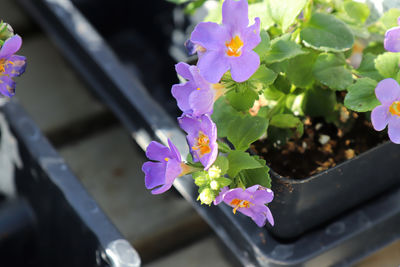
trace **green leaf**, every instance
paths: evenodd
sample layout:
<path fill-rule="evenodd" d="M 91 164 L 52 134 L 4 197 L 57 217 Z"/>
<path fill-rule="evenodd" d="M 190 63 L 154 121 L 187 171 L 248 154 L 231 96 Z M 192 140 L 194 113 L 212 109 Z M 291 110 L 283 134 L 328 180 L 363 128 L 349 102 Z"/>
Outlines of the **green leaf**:
<path fill-rule="evenodd" d="M 258 93 L 253 90 L 249 89 L 244 91 L 238 92 L 236 92 L 233 90 L 227 93 L 226 96 L 231 106 L 235 108 L 236 110 L 241 111 L 248 111 L 254 104 L 255 100 L 259 99 L 258 98 Z"/>
<path fill-rule="evenodd" d="M 270 47 L 270 38 L 268 32 L 264 30 L 261 30 L 260 33 L 261 41 L 254 50 L 259 56 L 261 61 L 263 61 L 263 59 L 267 52 L 269 51 Z"/>
<path fill-rule="evenodd" d="M 179 5 L 177 4 L 181 4 L 189 2 L 191 0 L 168 0 L 166 1 Z"/>
<path fill-rule="evenodd" d="M 370 53 L 366 53 L 368 54 L 364 54 L 361 63 L 359 67 L 355 72 L 360 76 L 364 78 L 367 77 L 375 80 L 378 81 L 383 79 L 375 67 L 375 62 L 376 56 Z"/>
<path fill-rule="evenodd" d="M 262 117 L 246 115 L 242 117 L 238 117 L 233 121 L 231 122 L 227 136 L 228 140 L 233 144 L 236 150 L 240 150 L 244 151 L 248 149 L 251 143 L 257 140 L 263 135 L 265 134 L 268 127 L 268 120 Z"/>
<path fill-rule="evenodd" d="M 314 13 L 310 20 L 307 24 L 306 27 L 301 30 L 300 36 L 305 46 L 310 47 L 317 50 L 323 51 L 342 52 L 347 50 L 352 47 L 354 42 L 354 38 L 352 33 L 345 23 L 338 19 L 334 16 L 329 14 Z"/>
<path fill-rule="evenodd" d="M 274 22 L 272 18 L 267 11 L 267 6 L 265 2 L 257 2 L 259 3 L 254 3 L 249 5 L 248 11 L 249 17 L 249 24 L 253 23 L 255 17 L 259 17 L 260 19 L 261 25 L 261 29 L 267 30 L 269 28 L 274 24 Z"/>
<path fill-rule="evenodd" d="M 244 177 L 245 179 L 246 187 L 249 187 L 257 184 L 268 188 L 271 188 L 271 179 L 269 173 L 270 168 L 266 165 L 266 161 L 262 159 L 257 156 L 253 156 L 253 158 L 259 162 L 263 167 L 262 168 L 248 169 L 242 170 L 241 173 Z"/>
<path fill-rule="evenodd" d="M 353 85 L 348 88 L 348 92 L 346 96 L 344 101 L 344 105 L 348 108 L 357 112 L 365 112 L 370 111 L 380 104 L 378 100 L 375 95 L 375 89 L 377 85 L 377 81 L 369 78 L 360 78 Z"/>
<path fill-rule="evenodd" d="M 213 110 L 213 114 L 211 116 L 212 120 L 213 120 L 217 127 L 218 131 L 217 130 L 218 137 L 226 137 L 228 133 L 230 126 L 231 123 L 236 120 L 236 118 L 240 116 L 240 115 L 233 107 L 229 105 L 225 97 L 220 97 L 214 104 Z"/>
<path fill-rule="evenodd" d="M 290 59 L 287 67 L 286 72 L 287 77 L 292 83 L 298 87 L 306 88 L 312 85 L 314 81 L 313 68 L 314 63 L 317 57 L 316 53 L 311 52 L 311 53 L 300 55 Z"/>
<path fill-rule="evenodd" d="M 268 68 L 264 65 L 262 63 L 258 69 L 250 78 L 251 81 L 258 82 L 263 84 L 263 86 L 267 86 L 273 83 L 275 80 L 277 76 L 277 73 L 276 73 L 272 70 Z"/>
<path fill-rule="evenodd" d="M 344 9 L 347 14 L 349 18 L 351 18 L 354 23 L 363 24 L 369 16 L 370 15 L 370 11 L 368 5 L 364 3 L 361 3 L 353 1 L 346 1 L 344 4 Z"/>
<path fill-rule="evenodd" d="M 400 53 L 398 53 L 386 52 L 386 53 L 379 55 L 375 60 L 375 67 L 378 71 L 383 77 L 384 78 L 392 78 L 396 79 L 399 69 L 400 57 Z"/>
<path fill-rule="evenodd" d="M 312 88 L 306 91 L 305 94 L 302 107 L 305 114 L 313 117 L 322 116 L 328 116 L 333 113 L 336 103 L 336 96 L 334 91 L 321 88 Z"/>
<path fill-rule="evenodd" d="M 333 89 L 340 90 L 344 90 L 352 84 L 353 80 L 351 72 L 344 67 L 346 63 L 344 59 L 335 54 L 329 53 L 321 53 L 317 58 L 313 68 L 313 72 L 316 79 L 323 84 Z"/>
<path fill-rule="evenodd" d="M 215 180 L 218 184 L 220 189 L 221 188 L 228 186 L 232 183 L 232 180 L 228 178 L 222 177 L 215 179 Z"/>
<path fill-rule="evenodd" d="M 217 139 L 218 147 L 219 151 L 223 153 L 229 153 L 231 150 L 229 146 L 224 142 L 218 141 Z"/>
<path fill-rule="evenodd" d="M 382 15 L 382 16 L 379 20 L 379 21 L 383 27 L 383 28 L 385 31 L 391 28 L 398 26 L 397 24 L 397 20 L 399 16 L 400 18 L 400 9 L 396 8 L 391 8 L 393 9 L 390 9 Z"/>
<path fill-rule="evenodd" d="M 286 32 L 290 25 L 294 23 L 297 17 L 305 6 L 308 0 L 287 0 L 283 1 L 271 0 L 266 0 L 267 8 L 268 13 L 273 19 L 281 28 L 282 32 Z"/>
<path fill-rule="evenodd" d="M 221 176 L 225 175 L 227 171 L 229 168 L 229 162 L 227 158 L 228 157 L 222 156 L 218 156 L 213 165 L 214 166 L 218 167 L 221 172 L 220 175 Z"/>
<path fill-rule="evenodd" d="M 267 53 L 264 58 L 264 61 L 269 64 L 277 62 L 280 62 L 293 57 L 306 53 L 306 52 L 301 49 L 301 45 L 298 44 L 293 41 L 290 40 L 290 34 L 286 34 L 272 40 L 271 43 L 271 48 Z"/>
<path fill-rule="evenodd" d="M 263 167 L 255 158 L 250 156 L 248 153 L 241 151 L 233 150 L 228 154 L 229 166 L 228 175 L 232 178 L 233 178 L 242 170 L 247 169 L 251 169 Z"/>
<path fill-rule="evenodd" d="M 270 125 L 273 126 L 280 128 L 288 128 L 295 129 L 296 132 L 299 137 L 303 135 L 304 128 L 301 120 L 295 116 L 291 114 L 277 114 L 272 117 L 270 121 Z"/>
<path fill-rule="evenodd" d="M 292 86 L 291 82 L 284 76 L 283 75 L 279 75 L 275 81 L 270 87 L 274 87 L 277 90 L 285 94 L 289 94 L 291 90 Z"/>

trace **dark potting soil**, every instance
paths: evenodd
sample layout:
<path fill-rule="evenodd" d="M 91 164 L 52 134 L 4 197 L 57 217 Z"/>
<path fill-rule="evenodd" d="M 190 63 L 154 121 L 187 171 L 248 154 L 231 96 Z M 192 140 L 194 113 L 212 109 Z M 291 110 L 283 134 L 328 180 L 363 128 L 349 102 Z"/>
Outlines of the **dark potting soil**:
<path fill-rule="evenodd" d="M 334 123 L 327 123 L 321 118 L 306 118 L 304 128 L 304 133 L 301 138 L 291 139 L 282 146 L 275 144 L 271 146 L 268 139 L 258 141 L 252 145 L 252 149 L 256 151 L 258 155 L 265 159 L 270 168 L 280 175 L 297 179 L 306 178 L 335 166 L 344 161 L 352 158 L 388 140 L 387 131 L 378 132 L 374 130 L 370 121 L 366 119 L 365 114 L 349 113 L 347 110 L 348 117 L 343 121 L 339 129 Z"/>

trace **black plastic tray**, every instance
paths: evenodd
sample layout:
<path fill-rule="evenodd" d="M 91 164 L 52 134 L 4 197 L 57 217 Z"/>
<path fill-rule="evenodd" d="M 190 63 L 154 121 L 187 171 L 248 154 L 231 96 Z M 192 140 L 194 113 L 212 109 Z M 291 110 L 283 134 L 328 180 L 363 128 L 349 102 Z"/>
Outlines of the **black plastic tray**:
<path fill-rule="evenodd" d="M 16 170 L 14 179 L 18 195 L 18 200 L 10 200 L 10 204 L 1 210 L 4 219 L 2 226 L 12 230 L 18 227 L 27 234 L 20 235 L 13 233 L 17 240 L 8 240 L 1 244 L 1 266 L 40 266 L 47 267 L 94 266 L 105 267 L 140 266 L 140 259 L 137 253 L 118 231 L 101 210 L 95 201 L 91 198 L 77 179 L 71 172 L 65 162 L 51 146 L 35 124 L 22 109 L 17 102 L 13 100 L 0 109 L 3 111 L 18 145 L 19 152 L 22 162 L 22 168 Z M 26 225 L 20 220 L 27 220 Z M 9 225 L 4 224 L 9 219 Z"/>
<path fill-rule="evenodd" d="M 35 1 L 20 0 L 26 8 L 58 44 L 61 50 L 92 87 L 99 96 L 116 114 L 124 124 L 138 144 L 144 149 L 153 138 L 164 142 L 170 137 L 184 155 L 187 151 L 185 138 L 176 123 L 146 89 L 138 78 L 126 69 L 104 40 L 70 1 L 39 0 Z M 368 222 L 366 228 L 354 222 L 362 208 L 355 210 L 346 217 L 336 217 L 334 226 L 320 226 L 293 242 L 275 240 L 266 229 L 258 229 L 249 219 L 231 215 L 230 209 L 221 205 L 217 207 L 202 207 L 195 201 L 197 192 L 195 186 L 190 180 L 178 179 L 175 186 L 196 208 L 243 263 L 259 265 L 271 264 L 287 266 L 305 265 L 317 262 L 325 262 L 336 264 L 356 261 L 377 248 L 392 241 L 399 233 L 391 225 L 391 221 L 384 216 L 397 216 L 398 210 L 383 209 L 374 215 L 381 217 L 375 221 L 369 218 L 361 223 Z M 323 212 L 332 217 L 349 208 L 347 201 L 354 205 L 364 199 L 353 201 L 352 196 L 363 195 L 365 199 L 377 194 L 374 187 L 363 189 L 348 189 L 343 181 L 338 184 L 333 181 L 324 181 L 341 192 L 350 192 L 351 196 L 339 201 L 334 198 L 324 204 L 313 198 L 313 193 L 319 190 L 320 184 L 314 183 L 315 179 L 293 181 L 274 176 L 273 186 L 284 188 L 281 191 L 273 188 L 277 196 L 271 207 L 276 218 L 280 216 L 275 211 L 283 208 L 289 210 L 290 206 L 278 195 L 287 191 L 291 196 L 295 186 L 301 188 L 292 199 L 293 207 L 298 209 L 301 202 L 318 206 L 319 212 Z M 295 230 L 296 234 L 329 218 L 320 218 L 309 210 L 302 210 L 307 216 L 302 217 L 290 215 L 292 219 L 283 223 L 296 225 Z M 393 186 L 399 179 L 388 169 L 391 181 L 377 186 L 382 190 Z M 384 144 L 377 148 L 388 149 L 397 158 L 396 148 L 390 144 Z M 373 243 L 365 250 L 365 239 Z M 335 170 L 340 173 L 342 166 L 338 165 Z M 367 231 L 374 229 L 378 237 Z M 332 234 L 338 227 L 340 234 Z M 307 224 L 309 217 L 316 220 Z M 343 249 L 344 253 L 338 254 L 337 249 Z M 346 223 L 359 228 L 347 227 Z M 391 197 L 398 196 L 396 191 Z"/>

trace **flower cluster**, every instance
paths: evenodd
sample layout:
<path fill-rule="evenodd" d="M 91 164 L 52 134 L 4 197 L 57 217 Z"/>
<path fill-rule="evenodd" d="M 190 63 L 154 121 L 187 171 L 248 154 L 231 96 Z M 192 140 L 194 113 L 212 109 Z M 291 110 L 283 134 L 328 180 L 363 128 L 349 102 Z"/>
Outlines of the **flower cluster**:
<path fill-rule="evenodd" d="M 182 62 L 175 65 L 176 71 L 187 82 L 173 85 L 171 92 L 183 114 L 178 119 L 179 125 L 187 134 L 187 142 L 189 146 L 193 162 L 183 162 L 179 153 L 174 145 L 168 139 L 169 147 L 164 146 L 156 142 L 151 142 L 147 149 L 146 155 L 151 161 L 144 163 L 142 169 L 145 174 L 145 185 L 154 194 L 160 194 L 169 189 L 176 178 L 186 174 L 192 173 L 196 183 L 199 187 L 199 199 L 204 204 L 217 204 L 224 202 L 234 208 L 232 213 L 240 212 L 252 218 L 259 227 L 264 226 L 268 220 L 273 226 L 273 220 L 270 210 L 265 204 L 271 202 L 273 198 L 273 194 L 271 190 L 257 184 L 247 188 L 242 184 L 235 183 L 230 179 L 226 177 L 222 167 L 216 162 L 219 157 L 219 151 L 217 140 L 217 127 L 211 118 L 215 101 L 227 92 L 227 88 L 221 80 L 224 74 L 229 71 L 233 80 L 239 83 L 247 81 L 257 70 L 260 65 L 260 58 L 253 50 L 260 42 L 260 21 L 257 17 L 253 25 L 249 25 L 247 0 L 226 0 L 222 7 L 222 24 L 210 22 L 202 22 L 197 25 L 191 35 L 190 39 L 186 44 L 192 51 L 198 55 L 198 61 L 195 67 Z M 225 158 L 219 161 L 227 161 L 226 156 L 220 155 Z"/>
<path fill-rule="evenodd" d="M 15 93 L 15 83 L 13 80 L 14 77 L 19 76 L 24 73 L 26 65 L 26 61 L 25 57 L 21 56 L 15 54 L 20 48 L 22 44 L 22 38 L 18 35 L 14 35 L 12 28 L 8 24 L 4 23 L 0 23 L 0 46 L 1 44 L 0 53 L 0 97 L 12 97 Z"/>

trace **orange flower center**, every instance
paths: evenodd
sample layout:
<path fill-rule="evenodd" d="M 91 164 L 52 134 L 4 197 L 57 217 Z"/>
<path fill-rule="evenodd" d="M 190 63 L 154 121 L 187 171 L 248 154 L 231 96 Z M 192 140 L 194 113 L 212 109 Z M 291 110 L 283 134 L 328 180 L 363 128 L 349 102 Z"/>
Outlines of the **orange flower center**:
<path fill-rule="evenodd" d="M 237 209 L 240 208 L 249 208 L 253 203 L 250 202 L 246 200 L 237 199 L 233 199 L 230 203 L 231 206 L 234 206 L 233 213 L 236 214 Z"/>
<path fill-rule="evenodd" d="M 226 44 L 225 44 L 227 48 L 226 54 L 229 56 L 233 56 L 238 57 L 240 56 L 242 52 L 241 50 L 243 46 L 243 42 L 237 34 L 236 36 L 231 39 L 230 42 L 226 42 Z"/>
<path fill-rule="evenodd" d="M 389 111 L 392 115 L 396 115 L 400 117 L 400 101 L 395 101 L 395 103 L 394 101 L 390 107 L 389 106 Z"/>
<path fill-rule="evenodd" d="M 0 59 L 0 73 L 5 72 L 5 69 L 8 64 L 13 64 L 11 65 L 15 64 L 11 61 L 8 61 L 4 59 Z"/>
<path fill-rule="evenodd" d="M 200 130 L 198 138 L 196 138 L 196 144 L 191 148 L 194 150 L 199 150 L 200 152 L 200 157 L 204 156 L 203 155 L 211 152 L 211 149 L 209 145 L 209 139 L 207 135 L 206 135 L 201 131 Z"/>

